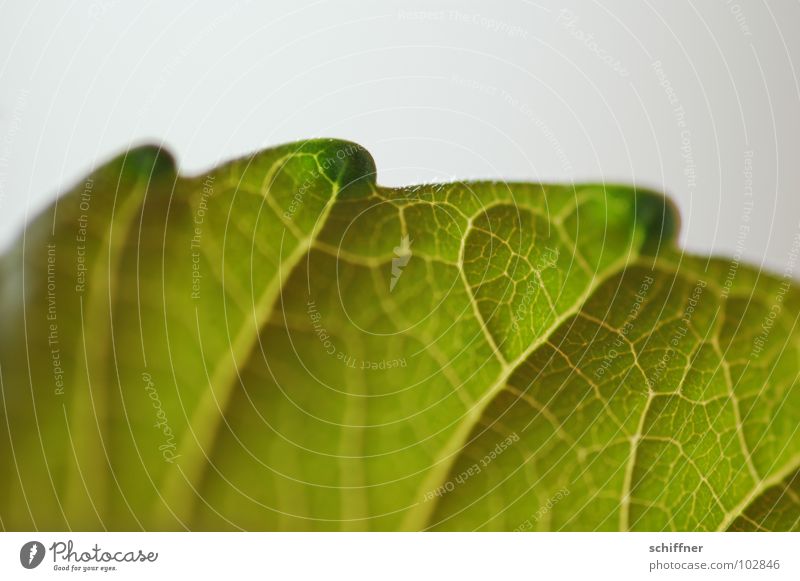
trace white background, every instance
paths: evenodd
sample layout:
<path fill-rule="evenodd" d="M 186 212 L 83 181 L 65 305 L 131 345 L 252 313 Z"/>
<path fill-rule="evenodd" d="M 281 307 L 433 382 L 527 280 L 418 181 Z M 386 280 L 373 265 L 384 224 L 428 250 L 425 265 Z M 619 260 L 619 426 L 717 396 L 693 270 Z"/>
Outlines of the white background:
<path fill-rule="evenodd" d="M 277 579 L 367 581 L 456 579 L 460 581 L 496 579 L 591 579 L 623 581 L 760 579 L 765 581 L 796 580 L 800 571 L 796 552 L 797 534 L 785 533 L 695 533 L 689 534 L 667 533 L 472 533 L 72 533 L 6 533 L 0 536 L 0 574 L 5 579 L 106 579 L 110 580 L 173 579 Z M 72 539 L 76 554 L 91 549 L 97 544 L 102 551 L 158 552 L 155 563 L 120 564 L 115 572 L 55 572 L 50 545 Z M 650 571 L 650 563 L 657 560 L 670 563 L 731 562 L 738 560 L 778 560 L 779 569 L 719 571 L 686 570 Z M 44 544 L 48 553 L 36 569 L 24 570 L 20 564 L 20 549 L 24 543 L 35 540 Z M 676 543 L 703 547 L 699 553 L 653 553 L 648 547 Z M 63 567 L 64 561 L 59 557 L 55 563 Z"/>
<path fill-rule="evenodd" d="M 800 3 L 788 0 L 759 0 L 554 2 L 433 0 L 162 2 L 95 0 L 84 2 L 12 0 L 0 10 L 0 247 L 17 235 L 27 214 L 36 212 L 93 167 L 130 146 L 144 142 L 164 143 L 177 157 L 184 173 L 197 173 L 226 159 L 279 143 L 316 136 L 344 137 L 365 145 L 376 157 L 380 181 L 387 185 L 466 178 L 530 180 L 602 180 L 631 182 L 665 190 L 678 202 L 683 214 L 682 243 L 691 250 L 741 257 L 780 271 L 787 262 L 800 217 L 800 90 L 794 62 L 800 55 Z M 752 151 L 752 197 L 744 175 L 747 151 Z M 675 108 L 684 107 L 684 127 L 680 127 Z M 661 61 L 661 78 L 652 63 Z"/>

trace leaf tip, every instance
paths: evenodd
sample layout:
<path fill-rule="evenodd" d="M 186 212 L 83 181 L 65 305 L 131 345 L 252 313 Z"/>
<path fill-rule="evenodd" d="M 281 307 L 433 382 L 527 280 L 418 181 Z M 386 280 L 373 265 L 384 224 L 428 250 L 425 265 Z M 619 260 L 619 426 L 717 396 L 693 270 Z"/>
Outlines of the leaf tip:
<path fill-rule="evenodd" d="M 173 175 L 177 173 L 177 166 L 176 161 L 173 155 L 161 146 L 153 144 L 148 144 L 133 148 L 122 154 L 119 159 L 123 167 L 139 175 L 149 176 L 153 177 L 161 175 Z"/>
<path fill-rule="evenodd" d="M 319 139 L 308 143 L 318 148 L 318 160 L 321 167 L 329 179 L 338 183 L 340 188 L 339 198 L 354 198 L 363 197 L 369 193 L 376 182 L 376 164 L 371 154 L 362 146 L 356 143 L 344 140 L 334 139 Z"/>
<path fill-rule="evenodd" d="M 676 205 L 667 195 L 657 191 L 635 187 L 636 203 L 636 221 L 642 225 L 646 235 L 642 250 L 644 254 L 654 255 L 658 254 L 661 248 L 672 243 L 676 238 L 680 228 L 680 215 Z"/>

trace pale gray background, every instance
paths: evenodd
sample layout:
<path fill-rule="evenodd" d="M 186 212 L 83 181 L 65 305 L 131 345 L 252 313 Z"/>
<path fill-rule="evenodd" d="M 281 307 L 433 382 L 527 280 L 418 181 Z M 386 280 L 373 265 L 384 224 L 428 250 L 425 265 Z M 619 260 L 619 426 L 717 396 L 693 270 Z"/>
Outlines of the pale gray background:
<path fill-rule="evenodd" d="M 279 143 L 317 135 L 356 140 L 375 155 L 381 183 L 392 185 L 457 178 L 536 180 L 602 180 L 632 182 L 669 191 L 683 212 L 682 243 L 689 249 L 742 257 L 782 272 L 791 256 L 800 216 L 800 90 L 794 62 L 800 57 L 800 3 L 791 0 L 634 1 L 527 2 L 522 0 L 464 1 L 384 1 L 154 2 L 110 0 L 79 2 L 18 0 L 0 3 L 0 246 L 9 243 L 29 217 L 96 165 L 127 147 L 146 141 L 163 142 L 177 156 L 183 172 L 196 173 L 234 156 Z M 747 212 L 746 151 L 752 151 L 752 212 Z M 674 110 L 683 106 L 685 127 L 681 128 Z M 672 102 L 662 83 L 672 86 Z"/>

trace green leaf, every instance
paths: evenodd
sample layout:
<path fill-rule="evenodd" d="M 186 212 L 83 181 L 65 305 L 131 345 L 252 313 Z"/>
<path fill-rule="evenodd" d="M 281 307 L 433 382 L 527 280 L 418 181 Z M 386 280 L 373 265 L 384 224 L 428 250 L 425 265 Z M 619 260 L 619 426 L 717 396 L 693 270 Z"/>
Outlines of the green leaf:
<path fill-rule="evenodd" d="M 797 530 L 800 526 L 799 343 L 795 324 L 800 294 L 789 278 L 766 275 L 734 262 L 685 256 L 673 247 L 677 218 L 664 196 L 627 187 L 592 184 L 569 186 L 492 182 L 440 184 L 394 189 L 376 186 L 374 162 L 360 146 L 342 141 L 315 140 L 273 148 L 195 177 L 178 176 L 172 159 L 156 147 L 137 148 L 100 168 L 31 223 L 0 263 L 0 388 L 0 517 L 4 529 L 149 530 Z"/>

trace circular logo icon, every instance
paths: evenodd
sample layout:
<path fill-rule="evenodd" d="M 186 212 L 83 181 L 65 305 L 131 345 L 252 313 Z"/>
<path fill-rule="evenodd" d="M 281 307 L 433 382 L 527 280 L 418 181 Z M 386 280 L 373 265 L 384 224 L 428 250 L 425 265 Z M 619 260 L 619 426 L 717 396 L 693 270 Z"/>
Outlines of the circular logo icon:
<path fill-rule="evenodd" d="M 30 541 L 23 545 L 20 551 L 20 561 L 23 567 L 27 569 L 33 569 L 40 565 L 45 556 L 45 548 L 43 544 L 37 541 Z"/>

